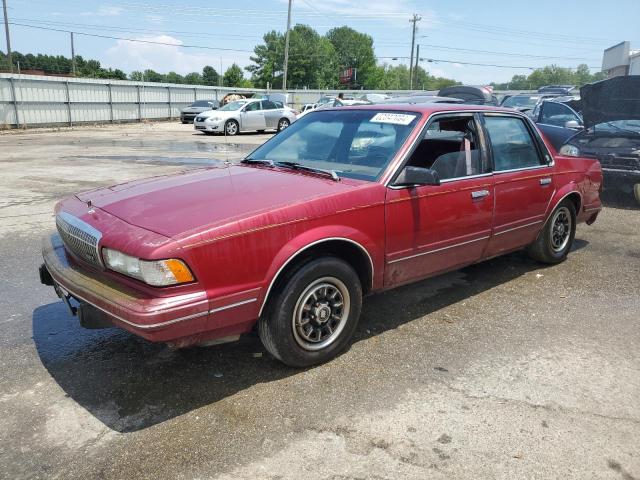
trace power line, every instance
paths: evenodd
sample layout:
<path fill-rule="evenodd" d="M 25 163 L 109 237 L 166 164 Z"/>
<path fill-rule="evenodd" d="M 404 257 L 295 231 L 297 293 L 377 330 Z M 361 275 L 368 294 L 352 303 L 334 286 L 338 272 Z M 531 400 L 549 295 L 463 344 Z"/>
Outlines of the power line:
<path fill-rule="evenodd" d="M 243 53 L 254 53 L 253 50 L 247 50 L 228 48 L 204 46 L 200 45 L 180 44 L 140 39 L 134 39 L 122 37 L 104 35 L 74 31 L 73 33 L 80 35 L 99 38 L 119 40 L 141 43 L 187 48 L 193 48 L 220 51 L 227 51 Z M 13 22 L 8 22 L 13 25 L 43 30 L 70 33 L 70 31 L 56 28 L 39 26 Z"/>

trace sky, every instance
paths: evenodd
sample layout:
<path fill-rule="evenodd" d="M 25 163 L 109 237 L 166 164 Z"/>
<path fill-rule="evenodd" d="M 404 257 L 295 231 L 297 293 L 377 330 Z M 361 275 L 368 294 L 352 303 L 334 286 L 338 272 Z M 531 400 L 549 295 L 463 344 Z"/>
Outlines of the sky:
<path fill-rule="evenodd" d="M 379 64 L 407 64 L 411 51 L 411 18 L 414 13 L 420 15 L 415 43 L 420 45 L 421 65 L 433 75 L 449 77 L 468 84 L 484 84 L 507 81 L 515 74 L 529 74 L 532 68 L 553 64 L 571 68 L 583 63 L 600 70 L 603 49 L 625 40 L 631 41 L 632 48 L 640 50 L 640 0 L 541 0 L 524 2 L 516 0 L 436 0 L 428 1 L 406 0 L 293 0 L 292 23 L 308 24 L 322 34 L 335 27 L 346 25 L 372 36 Z M 7 0 L 12 49 L 24 53 L 60 54 L 70 57 L 70 30 L 74 31 L 76 55 L 99 60 L 104 67 L 119 68 L 128 73 L 135 70 L 152 69 L 161 73 L 201 71 L 205 64 L 224 71 L 234 62 L 244 67 L 250 64 L 250 54 L 265 32 L 273 30 L 286 31 L 287 0 L 246 0 L 198 2 L 171 0 Z M 83 35 L 82 33 L 166 43 L 162 45 Z M 0 49 L 7 51 L 3 34 Z M 37 29 L 33 26 L 61 31 Z"/>

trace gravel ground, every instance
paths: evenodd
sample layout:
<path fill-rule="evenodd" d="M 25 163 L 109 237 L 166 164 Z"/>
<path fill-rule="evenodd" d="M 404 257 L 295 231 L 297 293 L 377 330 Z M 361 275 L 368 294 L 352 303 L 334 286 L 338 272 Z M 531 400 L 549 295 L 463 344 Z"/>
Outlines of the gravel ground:
<path fill-rule="evenodd" d="M 355 341 L 348 352 L 326 365 L 303 371 L 286 368 L 268 356 L 254 336 L 223 346 L 176 351 L 138 339 L 117 329 L 83 331 L 50 289 L 38 284 L 39 238 L 53 227 L 52 206 L 63 195 L 85 189 L 239 158 L 270 136 L 244 135 L 231 139 L 204 136 L 181 124 L 160 123 L 0 134 L 0 257 L 3 261 L 0 300 L 0 478 L 115 478 L 264 479 L 585 478 L 640 479 L 640 218 L 638 210 L 606 208 L 593 226 L 579 225 L 573 252 L 561 266 L 541 267 L 519 252 L 367 299 Z"/>

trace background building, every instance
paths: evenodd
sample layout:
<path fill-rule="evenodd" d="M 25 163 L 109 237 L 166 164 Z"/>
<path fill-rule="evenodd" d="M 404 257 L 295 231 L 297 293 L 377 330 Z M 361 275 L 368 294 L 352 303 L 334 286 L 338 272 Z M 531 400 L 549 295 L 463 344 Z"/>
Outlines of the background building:
<path fill-rule="evenodd" d="M 625 41 L 604 50 L 603 55 L 602 70 L 606 73 L 608 78 L 625 75 L 640 75 L 640 50 L 631 50 L 631 46 L 629 41 Z"/>

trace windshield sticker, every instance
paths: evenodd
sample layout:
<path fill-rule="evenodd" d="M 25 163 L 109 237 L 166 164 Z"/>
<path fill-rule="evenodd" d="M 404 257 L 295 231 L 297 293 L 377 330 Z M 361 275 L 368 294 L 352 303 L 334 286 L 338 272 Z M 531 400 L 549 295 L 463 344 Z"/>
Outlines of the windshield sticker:
<path fill-rule="evenodd" d="M 389 113 L 377 113 L 370 121 L 373 123 L 383 123 L 399 125 L 409 125 L 416 117 L 416 115 L 405 114 Z"/>

